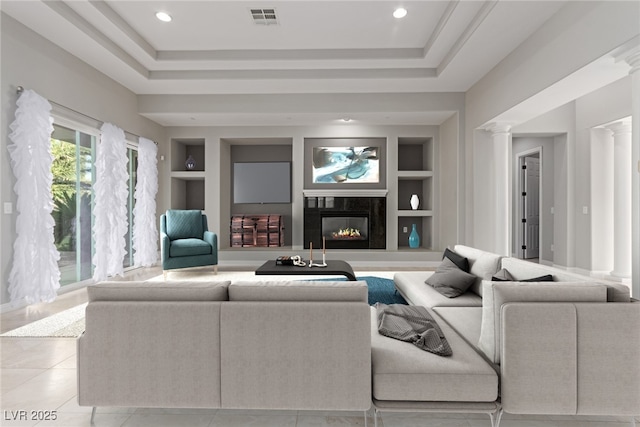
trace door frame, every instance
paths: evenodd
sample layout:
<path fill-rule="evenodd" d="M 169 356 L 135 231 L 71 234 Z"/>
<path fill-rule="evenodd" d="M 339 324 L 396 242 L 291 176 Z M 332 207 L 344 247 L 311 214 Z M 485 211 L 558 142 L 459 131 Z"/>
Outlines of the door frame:
<path fill-rule="evenodd" d="M 539 213 L 539 251 L 538 258 L 540 261 L 543 242 L 543 217 L 542 213 L 543 201 L 543 147 L 539 146 L 515 154 L 515 159 L 514 166 L 516 170 L 515 183 L 516 193 L 517 231 L 515 237 L 515 241 L 516 245 L 513 252 L 516 258 L 523 259 L 522 247 L 524 243 L 523 238 L 521 220 L 524 214 L 521 199 L 522 188 L 524 184 L 522 179 L 521 168 L 524 163 L 524 158 L 537 154 L 540 162 L 538 209 Z"/>

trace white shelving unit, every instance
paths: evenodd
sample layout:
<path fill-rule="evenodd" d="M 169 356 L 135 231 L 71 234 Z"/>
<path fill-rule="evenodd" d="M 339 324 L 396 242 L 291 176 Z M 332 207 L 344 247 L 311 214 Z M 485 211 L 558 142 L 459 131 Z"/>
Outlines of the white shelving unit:
<path fill-rule="evenodd" d="M 171 141 L 171 209 L 197 209 L 204 210 L 205 206 L 205 172 L 206 168 L 205 157 L 205 143 L 204 138 L 200 139 L 175 139 Z M 187 170 L 185 163 L 189 155 L 193 157 L 196 163 L 194 170 Z"/>
<path fill-rule="evenodd" d="M 434 174 L 433 167 L 433 139 L 429 137 L 422 138 L 418 137 L 398 137 L 398 169 L 397 173 L 398 215 L 398 249 L 404 249 L 409 247 L 407 236 L 405 229 L 411 230 L 411 226 L 415 223 L 420 237 L 420 249 L 431 249 L 433 242 L 433 178 Z M 411 209 L 410 200 L 412 194 L 417 194 L 420 202 L 418 210 Z"/>

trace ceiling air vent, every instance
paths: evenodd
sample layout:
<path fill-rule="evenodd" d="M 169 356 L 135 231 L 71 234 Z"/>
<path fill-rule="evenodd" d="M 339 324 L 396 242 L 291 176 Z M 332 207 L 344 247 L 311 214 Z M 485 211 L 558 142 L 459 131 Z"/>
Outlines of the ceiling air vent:
<path fill-rule="evenodd" d="M 278 24 L 275 8 L 262 9 L 258 8 L 256 9 L 252 8 L 250 10 L 253 20 L 255 24 L 264 25 L 273 25 Z"/>

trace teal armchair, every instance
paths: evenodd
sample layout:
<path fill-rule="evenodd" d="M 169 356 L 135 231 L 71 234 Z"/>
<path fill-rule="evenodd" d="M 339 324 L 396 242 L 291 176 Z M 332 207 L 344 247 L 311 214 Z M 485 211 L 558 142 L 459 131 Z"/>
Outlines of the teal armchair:
<path fill-rule="evenodd" d="M 160 234 L 163 274 L 166 280 L 167 270 L 200 266 L 213 265 L 215 274 L 217 274 L 218 254 L 218 243 L 216 234 L 208 230 L 206 215 L 199 210 L 169 210 L 160 217 Z"/>

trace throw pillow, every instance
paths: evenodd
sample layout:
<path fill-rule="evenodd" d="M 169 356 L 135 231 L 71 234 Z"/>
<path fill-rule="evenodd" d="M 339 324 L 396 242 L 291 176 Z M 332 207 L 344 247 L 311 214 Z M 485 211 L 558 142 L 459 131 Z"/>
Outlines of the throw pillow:
<path fill-rule="evenodd" d="M 428 285 L 433 287 L 436 291 L 449 298 L 454 298 L 464 293 L 475 281 L 475 276 L 460 269 L 453 261 L 448 258 L 444 258 L 436 271 L 424 282 Z"/>
<path fill-rule="evenodd" d="M 491 277 L 491 281 L 515 281 L 515 280 L 509 272 L 508 270 L 503 268 L 496 273 Z"/>
<path fill-rule="evenodd" d="M 507 269 L 503 268 L 491 277 L 491 281 L 498 282 L 504 281 L 521 282 L 554 282 L 553 276 L 549 274 L 537 277 L 526 279 L 517 280 L 511 275 Z"/>
<path fill-rule="evenodd" d="M 503 257 L 500 255 L 469 247 L 462 245 L 456 245 L 454 249 L 456 253 L 467 258 L 470 264 L 469 273 L 470 273 L 476 276 L 476 281 L 471 287 L 470 291 L 482 297 L 482 280 L 490 277 L 498 271 L 501 267 L 501 261 Z"/>
<path fill-rule="evenodd" d="M 470 266 L 468 259 L 447 248 L 446 248 L 442 259 L 447 258 L 453 262 L 457 267 L 465 272 L 469 273 Z"/>
<path fill-rule="evenodd" d="M 528 279 L 520 280 L 518 281 L 523 282 L 553 282 L 553 276 L 549 274 L 545 275 Z"/>

